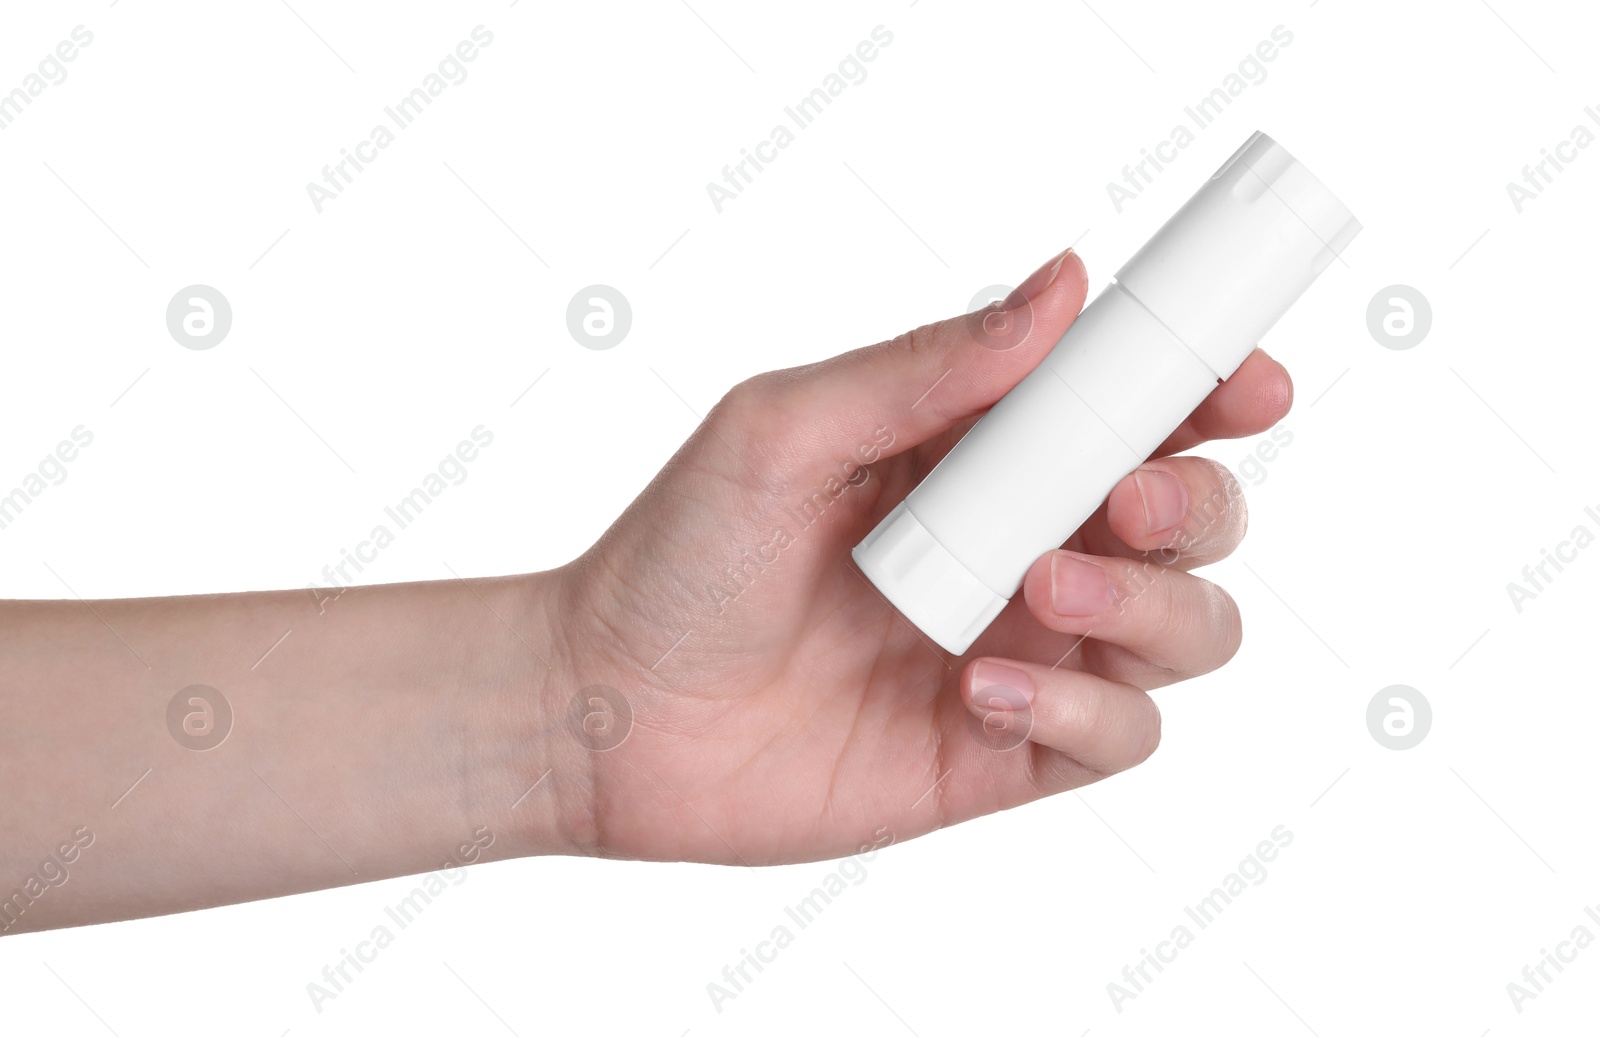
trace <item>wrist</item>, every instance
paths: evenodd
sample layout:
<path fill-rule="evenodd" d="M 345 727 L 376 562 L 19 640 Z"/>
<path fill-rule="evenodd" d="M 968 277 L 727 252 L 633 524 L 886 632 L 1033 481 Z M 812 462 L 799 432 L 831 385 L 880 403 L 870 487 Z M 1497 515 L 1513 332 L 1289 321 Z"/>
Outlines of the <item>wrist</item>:
<path fill-rule="evenodd" d="M 572 713 L 582 685 L 574 676 L 577 666 L 563 622 L 565 570 L 555 570 L 471 583 L 480 597 L 482 657 L 498 662 L 489 668 L 495 687 L 487 699 L 475 744 L 462 747 L 463 758 L 479 762 L 478 786 L 472 796 L 502 830 L 507 844 L 503 856 L 590 855 L 597 853 L 593 760 L 579 717 Z"/>

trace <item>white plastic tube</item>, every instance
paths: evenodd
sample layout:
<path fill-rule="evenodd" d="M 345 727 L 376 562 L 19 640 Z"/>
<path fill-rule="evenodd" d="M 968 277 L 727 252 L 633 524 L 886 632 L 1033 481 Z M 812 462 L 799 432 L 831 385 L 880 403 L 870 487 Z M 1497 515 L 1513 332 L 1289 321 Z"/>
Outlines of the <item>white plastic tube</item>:
<path fill-rule="evenodd" d="M 1146 459 L 1223 379 L 1230 377 L 1269 329 L 1361 229 L 1351 213 L 1282 147 L 1260 132 L 1254 134 L 1115 276 L 1112 284 L 1090 303 L 1041 363 L 989 411 L 918 486 L 852 552 L 861 570 L 900 612 L 948 652 L 963 654 L 1015 594 L 1033 560 L 1062 544 L 1096 510 L 1117 483 Z"/>

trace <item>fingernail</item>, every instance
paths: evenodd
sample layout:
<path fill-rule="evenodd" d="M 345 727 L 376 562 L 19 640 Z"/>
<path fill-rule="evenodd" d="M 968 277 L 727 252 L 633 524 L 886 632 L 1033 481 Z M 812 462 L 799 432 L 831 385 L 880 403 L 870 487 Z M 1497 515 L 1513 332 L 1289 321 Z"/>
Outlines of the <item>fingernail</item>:
<path fill-rule="evenodd" d="M 1180 479 L 1168 472 L 1152 468 L 1142 468 L 1135 471 L 1135 482 L 1142 499 L 1148 533 L 1153 535 L 1175 528 L 1184 520 L 1188 510 L 1187 489 Z"/>
<path fill-rule="evenodd" d="M 1092 616 L 1104 611 L 1112 602 L 1113 592 L 1108 574 L 1100 565 L 1058 551 L 1051 559 L 1051 606 L 1057 614 L 1065 616 Z"/>
<path fill-rule="evenodd" d="M 1029 303 L 1051 285 L 1058 274 L 1064 260 L 1073 250 L 1069 247 L 1047 262 L 1031 274 L 1006 297 L 1001 306 L 1001 311 L 1009 311 L 1020 308 Z"/>
<path fill-rule="evenodd" d="M 1008 711 L 1017 711 L 1027 708 L 1035 696 L 1035 687 L 1031 677 L 1024 670 L 987 660 L 980 660 L 974 666 L 972 680 L 972 701 L 979 706 L 993 710 Z"/>

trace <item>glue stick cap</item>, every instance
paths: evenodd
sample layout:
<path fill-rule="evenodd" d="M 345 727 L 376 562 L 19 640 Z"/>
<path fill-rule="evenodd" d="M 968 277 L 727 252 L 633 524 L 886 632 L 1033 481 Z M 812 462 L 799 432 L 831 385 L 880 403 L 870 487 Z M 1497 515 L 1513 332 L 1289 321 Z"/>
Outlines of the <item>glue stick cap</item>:
<path fill-rule="evenodd" d="M 1115 279 L 1221 379 L 1231 375 L 1268 331 L 1362 228 L 1349 210 L 1289 152 L 1265 134 L 1256 131 L 1117 273 Z"/>
<path fill-rule="evenodd" d="M 1009 602 L 1007 598 L 995 593 L 931 534 L 903 500 L 851 553 L 864 574 L 891 599 L 892 603 L 923 632 L 947 650 L 961 655 Z"/>

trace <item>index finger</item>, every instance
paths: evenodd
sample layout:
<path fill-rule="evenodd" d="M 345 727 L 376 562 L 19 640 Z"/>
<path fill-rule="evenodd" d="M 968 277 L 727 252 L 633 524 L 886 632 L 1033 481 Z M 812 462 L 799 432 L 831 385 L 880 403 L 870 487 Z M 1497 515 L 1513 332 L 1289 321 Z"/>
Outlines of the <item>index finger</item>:
<path fill-rule="evenodd" d="M 1182 452 L 1208 440 L 1235 439 L 1258 434 L 1271 428 L 1288 413 L 1293 400 L 1293 386 L 1287 368 L 1257 347 L 1229 379 L 1222 382 L 1151 456 L 1162 457 Z"/>

